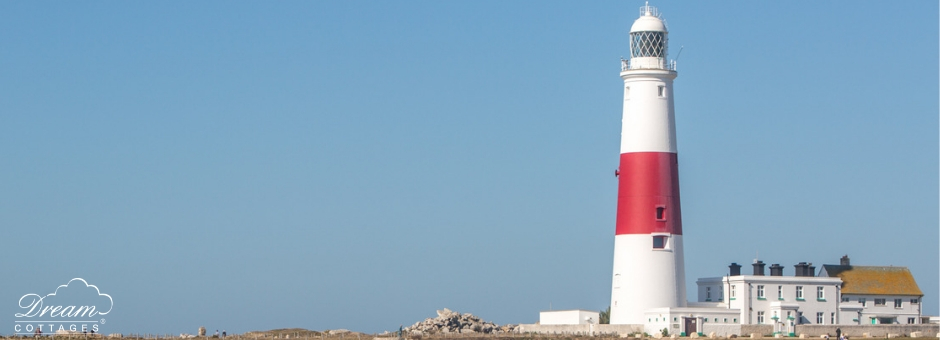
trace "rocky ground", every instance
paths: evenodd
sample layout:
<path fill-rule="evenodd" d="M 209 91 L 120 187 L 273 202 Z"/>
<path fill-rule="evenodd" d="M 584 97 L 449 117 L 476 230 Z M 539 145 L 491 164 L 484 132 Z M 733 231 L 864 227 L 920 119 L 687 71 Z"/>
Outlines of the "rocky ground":
<path fill-rule="evenodd" d="M 494 323 L 485 321 L 480 318 L 469 313 L 457 313 L 445 308 L 446 309 L 437 311 L 437 317 L 418 322 L 404 329 L 405 334 L 410 335 L 460 334 L 499 334 L 510 333 L 515 329 L 516 325 L 506 325 L 500 326 Z"/>

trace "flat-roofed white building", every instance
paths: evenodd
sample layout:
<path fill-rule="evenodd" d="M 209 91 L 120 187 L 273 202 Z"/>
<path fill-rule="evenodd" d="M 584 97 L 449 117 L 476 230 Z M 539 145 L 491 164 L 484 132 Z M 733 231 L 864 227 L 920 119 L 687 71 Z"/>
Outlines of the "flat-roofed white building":
<path fill-rule="evenodd" d="M 540 311 L 539 324 L 544 325 L 565 325 L 588 324 L 599 324 L 599 312 L 595 311 L 579 310 L 564 310 Z"/>
<path fill-rule="evenodd" d="M 771 266 L 771 276 L 764 275 L 764 263 L 759 261 L 754 264 L 754 275 L 740 275 L 740 266 L 731 264 L 730 276 L 706 278 L 702 278 L 697 281 L 699 293 L 699 302 L 718 302 L 719 306 L 738 312 L 737 318 L 740 324 L 762 324 L 773 325 L 775 334 L 794 335 L 796 324 L 840 324 L 838 306 L 840 299 L 839 291 L 842 281 L 838 278 L 812 276 L 813 267 L 806 263 L 796 264 L 796 276 L 782 276 L 783 267 L 778 265 Z"/>

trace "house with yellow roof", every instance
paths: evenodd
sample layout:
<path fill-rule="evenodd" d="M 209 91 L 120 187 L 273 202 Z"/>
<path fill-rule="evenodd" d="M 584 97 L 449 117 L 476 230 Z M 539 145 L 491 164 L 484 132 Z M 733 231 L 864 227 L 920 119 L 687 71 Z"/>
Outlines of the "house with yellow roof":
<path fill-rule="evenodd" d="M 906 267 L 886 266 L 851 266 L 848 256 L 843 256 L 839 265 L 824 265 L 819 274 L 820 277 L 840 278 L 842 282 L 839 310 L 841 320 L 851 320 L 856 324 L 920 324 L 922 317 L 921 306 L 923 295 L 910 271 Z"/>

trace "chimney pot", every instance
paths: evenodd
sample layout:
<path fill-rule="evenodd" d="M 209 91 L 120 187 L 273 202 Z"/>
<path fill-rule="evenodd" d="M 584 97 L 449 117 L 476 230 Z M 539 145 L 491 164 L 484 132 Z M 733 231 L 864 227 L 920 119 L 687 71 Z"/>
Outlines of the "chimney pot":
<path fill-rule="evenodd" d="M 729 265 L 730 273 L 729 271 L 729 276 L 740 276 L 740 270 L 741 266 L 736 263 L 731 263 L 733 264 Z"/>
<path fill-rule="evenodd" d="M 753 268 L 753 275 L 758 276 L 764 276 L 764 268 L 765 264 L 761 261 L 757 261 L 752 264 Z"/>

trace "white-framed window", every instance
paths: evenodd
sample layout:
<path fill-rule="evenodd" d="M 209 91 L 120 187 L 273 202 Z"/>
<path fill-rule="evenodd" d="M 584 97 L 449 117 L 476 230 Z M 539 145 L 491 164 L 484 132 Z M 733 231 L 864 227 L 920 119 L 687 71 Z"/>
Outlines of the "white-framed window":
<path fill-rule="evenodd" d="M 865 307 L 866 305 L 866 298 L 859 298 L 858 300 L 862 307 Z"/>
<path fill-rule="evenodd" d="M 783 286 L 778 286 L 777 292 L 778 300 L 783 300 Z"/>
<path fill-rule="evenodd" d="M 830 324 L 836 324 L 835 317 L 835 312 L 832 312 L 830 316 Z"/>
<path fill-rule="evenodd" d="M 666 249 L 667 247 L 668 240 L 668 236 L 662 235 L 654 235 L 653 238 L 653 249 Z"/>
<path fill-rule="evenodd" d="M 764 288 L 764 286 L 762 285 L 758 285 L 757 288 L 757 298 L 760 299 L 765 299 Z"/>
<path fill-rule="evenodd" d="M 817 312 L 817 316 L 816 320 L 817 324 L 823 324 L 824 313 L 822 312 Z"/>
<path fill-rule="evenodd" d="M 804 299 L 803 292 L 803 286 L 796 286 L 796 299 L 800 300 Z"/>
<path fill-rule="evenodd" d="M 849 298 L 844 296 L 841 298 L 841 302 L 849 302 Z"/>
<path fill-rule="evenodd" d="M 910 324 L 915 324 L 916 319 L 912 317 L 910 317 L 907 319 L 907 323 Z"/>
<path fill-rule="evenodd" d="M 911 299 L 910 302 L 912 304 L 919 304 L 919 299 L 914 298 L 916 299 Z"/>
<path fill-rule="evenodd" d="M 764 311 L 758 311 L 757 314 L 757 323 L 759 324 L 763 324 L 764 322 Z"/>
<path fill-rule="evenodd" d="M 817 289 L 817 300 L 825 300 L 824 289 L 824 287 L 822 286 L 818 286 Z"/>
<path fill-rule="evenodd" d="M 802 324 L 803 316 L 803 312 L 799 311 L 797 313 L 796 320 L 796 324 Z"/>
<path fill-rule="evenodd" d="M 736 287 L 735 285 L 731 285 L 730 288 L 730 295 L 729 295 L 731 299 L 735 299 L 736 297 Z"/>
<path fill-rule="evenodd" d="M 661 97 L 666 97 L 666 89 L 664 85 L 660 85 L 659 87 L 658 85 L 658 96 Z"/>
<path fill-rule="evenodd" d="M 877 299 L 874 299 L 874 305 L 877 306 L 885 306 L 886 304 L 886 299 L 882 298 L 882 299 L 875 298 Z"/>
<path fill-rule="evenodd" d="M 711 287 L 706 287 L 706 301 L 711 301 Z"/>
<path fill-rule="evenodd" d="M 894 308 L 898 309 L 902 308 L 902 299 L 895 299 L 894 302 Z"/>

